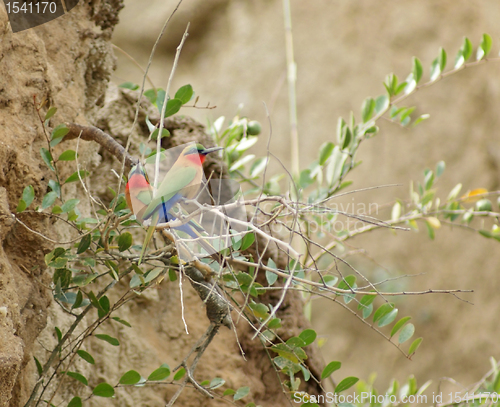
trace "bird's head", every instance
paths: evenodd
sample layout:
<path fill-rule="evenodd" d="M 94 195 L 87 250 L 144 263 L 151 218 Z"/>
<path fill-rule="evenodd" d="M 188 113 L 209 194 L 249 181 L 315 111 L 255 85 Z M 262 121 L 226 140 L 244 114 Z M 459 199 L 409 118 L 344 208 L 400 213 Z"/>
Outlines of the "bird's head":
<path fill-rule="evenodd" d="M 193 162 L 203 164 L 207 154 L 223 149 L 223 147 L 218 147 L 206 148 L 201 144 L 197 143 L 197 144 L 188 146 L 182 151 L 181 155 Z"/>

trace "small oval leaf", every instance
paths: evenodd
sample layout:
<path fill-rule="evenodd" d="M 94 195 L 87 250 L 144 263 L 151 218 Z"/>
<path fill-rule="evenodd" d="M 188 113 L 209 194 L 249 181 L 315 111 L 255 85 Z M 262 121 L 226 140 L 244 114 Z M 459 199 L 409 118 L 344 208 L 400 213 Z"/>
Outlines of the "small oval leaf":
<path fill-rule="evenodd" d="M 129 385 L 133 385 L 137 383 L 141 380 L 141 376 L 137 371 L 133 370 L 129 370 L 129 371 L 122 375 L 122 376 L 119 381 L 120 384 Z"/>
<path fill-rule="evenodd" d="M 78 350 L 77 352 L 78 356 L 79 356 L 83 359 L 88 363 L 91 364 L 95 364 L 95 361 L 93 357 L 87 352 L 83 350 Z"/>
<path fill-rule="evenodd" d="M 348 389 L 358 382 L 359 379 L 355 377 L 348 377 L 344 379 L 336 386 L 335 391 L 336 395 L 337 394 L 343 391 Z"/>
<path fill-rule="evenodd" d="M 114 396 L 115 392 L 114 388 L 110 385 L 104 382 L 99 384 L 93 389 L 92 394 L 96 396 L 109 398 Z"/>
<path fill-rule="evenodd" d="M 411 323 L 409 323 L 405 326 L 404 326 L 399 335 L 398 339 L 398 343 L 401 344 L 410 339 L 412 335 L 413 336 L 415 329 L 414 325 Z"/>
<path fill-rule="evenodd" d="M 301 338 L 304 342 L 305 344 L 302 346 L 307 346 L 314 342 L 317 336 L 316 332 L 312 329 L 306 329 L 299 334 L 299 338 Z"/>
<path fill-rule="evenodd" d="M 119 342 L 118 339 L 115 338 L 105 334 L 96 334 L 95 337 L 101 340 L 105 341 L 114 346 L 119 346 Z"/>
<path fill-rule="evenodd" d="M 330 376 L 330 375 L 341 367 L 341 362 L 337 361 L 332 361 L 324 368 L 321 375 L 321 379 L 324 379 Z"/>
<path fill-rule="evenodd" d="M 422 337 L 415 339 L 410 346 L 408 353 L 410 355 L 414 354 L 420 345 L 423 339 Z"/>
<path fill-rule="evenodd" d="M 73 150 L 67 150 L 60 154 L 59 158 L 58 156 L 58 161 L 74 161 L 77 156 L 76 152 Z"/>
<path fill-rule="evenodd" d="M 160 381 L 165 379 L 169 376 L 171 372 L 169 366 L 166 364 L 162 364 L 159 368 L 155 370 L 149 375 L 147 380 L 150 381 Z"/>
<path fill-rule="evenodd" d="M 125 251 L 131 247 L 133 243 L 133 239 L 131 233 L 127 232 L 123 232 L 119 237 L 118 240 L 118 250 L 121 252 Z"/>
<path fill-rule="evenodd" d="M 245 387 L 240 387 L 236 392 L 233 397 L 234 400 L 236 401 L 241 399 L 248 395 L 250 391 L 250 388 L 247 386 L 243 386 Z"/>

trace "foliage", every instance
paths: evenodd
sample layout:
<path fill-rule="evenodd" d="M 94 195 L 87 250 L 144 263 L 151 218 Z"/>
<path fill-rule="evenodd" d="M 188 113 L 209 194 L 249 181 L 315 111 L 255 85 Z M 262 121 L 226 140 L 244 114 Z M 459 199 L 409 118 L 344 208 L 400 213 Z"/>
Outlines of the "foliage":
<path fill-rule="evenodd" d="M 314 377 L 307 364 L 309 346 L 319 341 L 314 329 L 305 329 L 296 336 L 284 337 L 279 311 L 289 290 L 299 291 L 308 305 L 313 297 L 324 297 L 339 305 L 377 332 L 410 359 L 422 343 L 421 337 L 412 340 L 416 329 L 409 316 L 400 316 L 396 301 L 387 298 L 407 294 L 402 292 L 383 292 L 378 288 L 382 282 L 372 283 L 341 254 L 347 241 L 375 229 L 418 229 L 423 224 L 431 240 L 443 222 L 473 228 L 475 219 L 478 233 L 487 238 L 500 240 L 499 215 L 490 199 L 498 194 L 478 188 L 459 197 L 460 183 L 444 198 L 438 197 L 437 184 L 445 169 L 445 162 L 438 163 L 435 170 L 425 170 L 423 180 L 412 185 L 409 198 L 395 200 L 388 220 L 379 220 L 368 214 L 353 214 L 327 206 L 330 200 L 351 184 L 347 177 L 360 163 L 356 157 L 362 143 L 378 134 L 377 121 L 383 117 L 401 126 L 415 126 L 429 116 L 412 117 L 415 106 L 406 106 L 402 103 L 417 91 L 463 69 L 486 62 L 491 49 L 491 38 L 485 33 L 478 48 L 475 61 L 470 62 L 473 44 L 466 38 L 456 56 L 453 68 L 446 72 L 447 54 L 442 48 L 430 66 L 430 80 L 423 82 L 424 69 L 418 58 L 413 59 L 411 72 L 403 82 L 392 73 L 384 81 L 385 93 L 375 98 L 368 98 L 363 102 L 358 121 L 353 113 L 347 121 L 341 118 L 337 122 L 337 139 L 325 142 L 318 151 L 317 158 L 298 174 L 266 174 L 271 155 L 259 157 L 248 152 L 257 142 L 261 128 L 259 123 L 237 115 L 223 131 L 224 118 L 219 118 L 209 128 L 214 141 L 225 148 L 225 160 L 231 177 L 250 186 L 245 190 L 246 204 L 254 210 L 246 234 L 235 238 L 231 247 L 222 251 L 223 257 L 244 268 L 237 271 L 228 263 L 214 263 L 204 258 L 201 263 L 210 266 L 217 282 L 244 318 L 251 324 L 276 370 L 282 374 L 282 384 L 292 400 L 299 391 L 302 381 L 316 380 L 325 391 L 334 376 L 334 394 L 353 389 L 378 394 L 371 384 L 341 373 L 342 362 L 330 361 L 318 377 Z M 80 199 L 67 197 L 65 186 L 72 182 L 80 182 L 86 192 L 85 179 L 90 174 L 78 166 L 78 151 L 65 150 L 55 158 L 55 147 L 63 141 L 69 129 L 61 123 L 46 133 L 46 147 L 41 148 L 40 155 L 52 175 L 48 183 L 50 190 L 40 198 L 31 185 L 25 187 L 17 208 L 18 215 L 34 206 L 33 212 L 48 214 L 71 225 L 77 235 L 73 241 L 58 245 L 45 258 L 46 265 L 53 270 L 52 287 L 54 300 L 75 320 L 66 332 L 55 327 L 58 343 L 46 361 L 35 360 L 40 378 L 30 400 L 39 406 L 48 396 L 50 404 L 65 381 L 75 380 L 81 384 L 78 394 L 68 401 L 68 406 L 80 406 L 93 397 L 109 398 L 125 387 L 167 384 L 192 384 L 203 393 L 236 401 L 249 398 L 250 387 L 230 389 L 223 378 L 216 377 L 197 383 L 192 376 L 196 363 L 189 368 L 185 362 L 172 370 L 166 362 L 144 375 L 133 369 L 99 384 L 73 368 L 76 357 L 92 365 L 99 364 L 99 359 L 82 348 L 91 337 L 112 346 L 120 346 L 120 341 L 107 333 L 111 324 L 132 325 L 118 316 L 120 307 L 161 281 L 177 281 L 179 271 L 189 266 L 180 262 L 171 246 L 161 252 L 145 256 L 144 264 L 137 265 L 141 244 L 135 244 L 132 229 L 141 227 L 127 208 L 124 194 L 115 191 L 113 200 L 106 207 L 93 200 L 92 216 L 79 210 Z M 165 117 L 175 114 L 194 97 L 191 85 L 184 85 L 166 103 Z M 419 388 L 411 377 L 403 388 L 395 381 L 385 395 L 419 395 L 428 385 Z M 269 244 L 275 244 L 288 257 L 284 265 L 271 257 L 264 263 L 264 254 Z M 164 89 L 152 89 L 144 93 L 161 113 L 165 97 Z M 331 227 L 342 217 L 362 221 L 362 226 L 337 230 Z M 306 248 L 305 253 L 294 256 L 295 249 L 286 243 L 294 235 L 300 238 Z M 286 234 L 278 245 L 264 229 L 271 224 Z M 76 162 L 76 171 L 64 180 L 60 179 L 60 166 Z M 51 106 L 41 120 L 48 130 L 57 109 Z M 499 374 L 496 370 L 492 382 L 484 382 L 485 388 L 499 390 Z M 271 302 L 266 294 L 275 290 L 283 293 L 278 302 Z M 158 137 L 159 129 L 146 119 L 153 139 Z M 85 317 L 89 325 L 76 336 L 75 331 Z M 301 394 L 301 401 L 314 403 L 313 395 Z M 128 289 L 119 291 L 117 281 L 127 281 Z M 49 397 L 50 383 L 59 382 Z M 121 87 L 136 89 L 136 85 L 127 83 Z M 264 241 L 265 248 L 251 251 Z M 429 290 L 413 294 L 425 294 L 439 291 Z M 443 290 L 443 294 L 461 291 Z M 321 243 L 326 236 L 329 243 Z"/>

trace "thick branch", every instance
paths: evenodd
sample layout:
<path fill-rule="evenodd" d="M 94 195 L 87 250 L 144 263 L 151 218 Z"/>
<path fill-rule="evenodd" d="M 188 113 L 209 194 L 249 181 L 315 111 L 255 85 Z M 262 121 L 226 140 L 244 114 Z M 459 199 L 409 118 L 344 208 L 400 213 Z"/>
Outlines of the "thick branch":
<path fill-rule="evenodd" d="M 112 137 L 98 128 L 93 126 L 85 126 L 74 123 L 66 123 L 66 125 L 70 131 L 64 138 L 64 141 L 80 138 L 86 141 L 93 141 L 97 143 L 119 160 L 121 163 L 125 158 L 125 167 L 127 173 L 131 168 L 131 167 L 137 163 L 137 159 L 134 158 L 127 153 L 124 147 L 120 144 Z"/>

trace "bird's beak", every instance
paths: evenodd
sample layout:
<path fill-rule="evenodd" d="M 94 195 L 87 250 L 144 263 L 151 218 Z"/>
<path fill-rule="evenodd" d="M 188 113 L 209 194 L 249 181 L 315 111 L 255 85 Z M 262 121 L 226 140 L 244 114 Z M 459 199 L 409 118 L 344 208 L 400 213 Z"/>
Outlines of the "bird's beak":
<path fill-rule="evenodd" d="M 218 151 L 223 149 L 223 147 L 211 147 L 213 148 L 209 148 L 202 150 L 204 151 L 201 153 L 205 155 L 215 151 Z"/>

